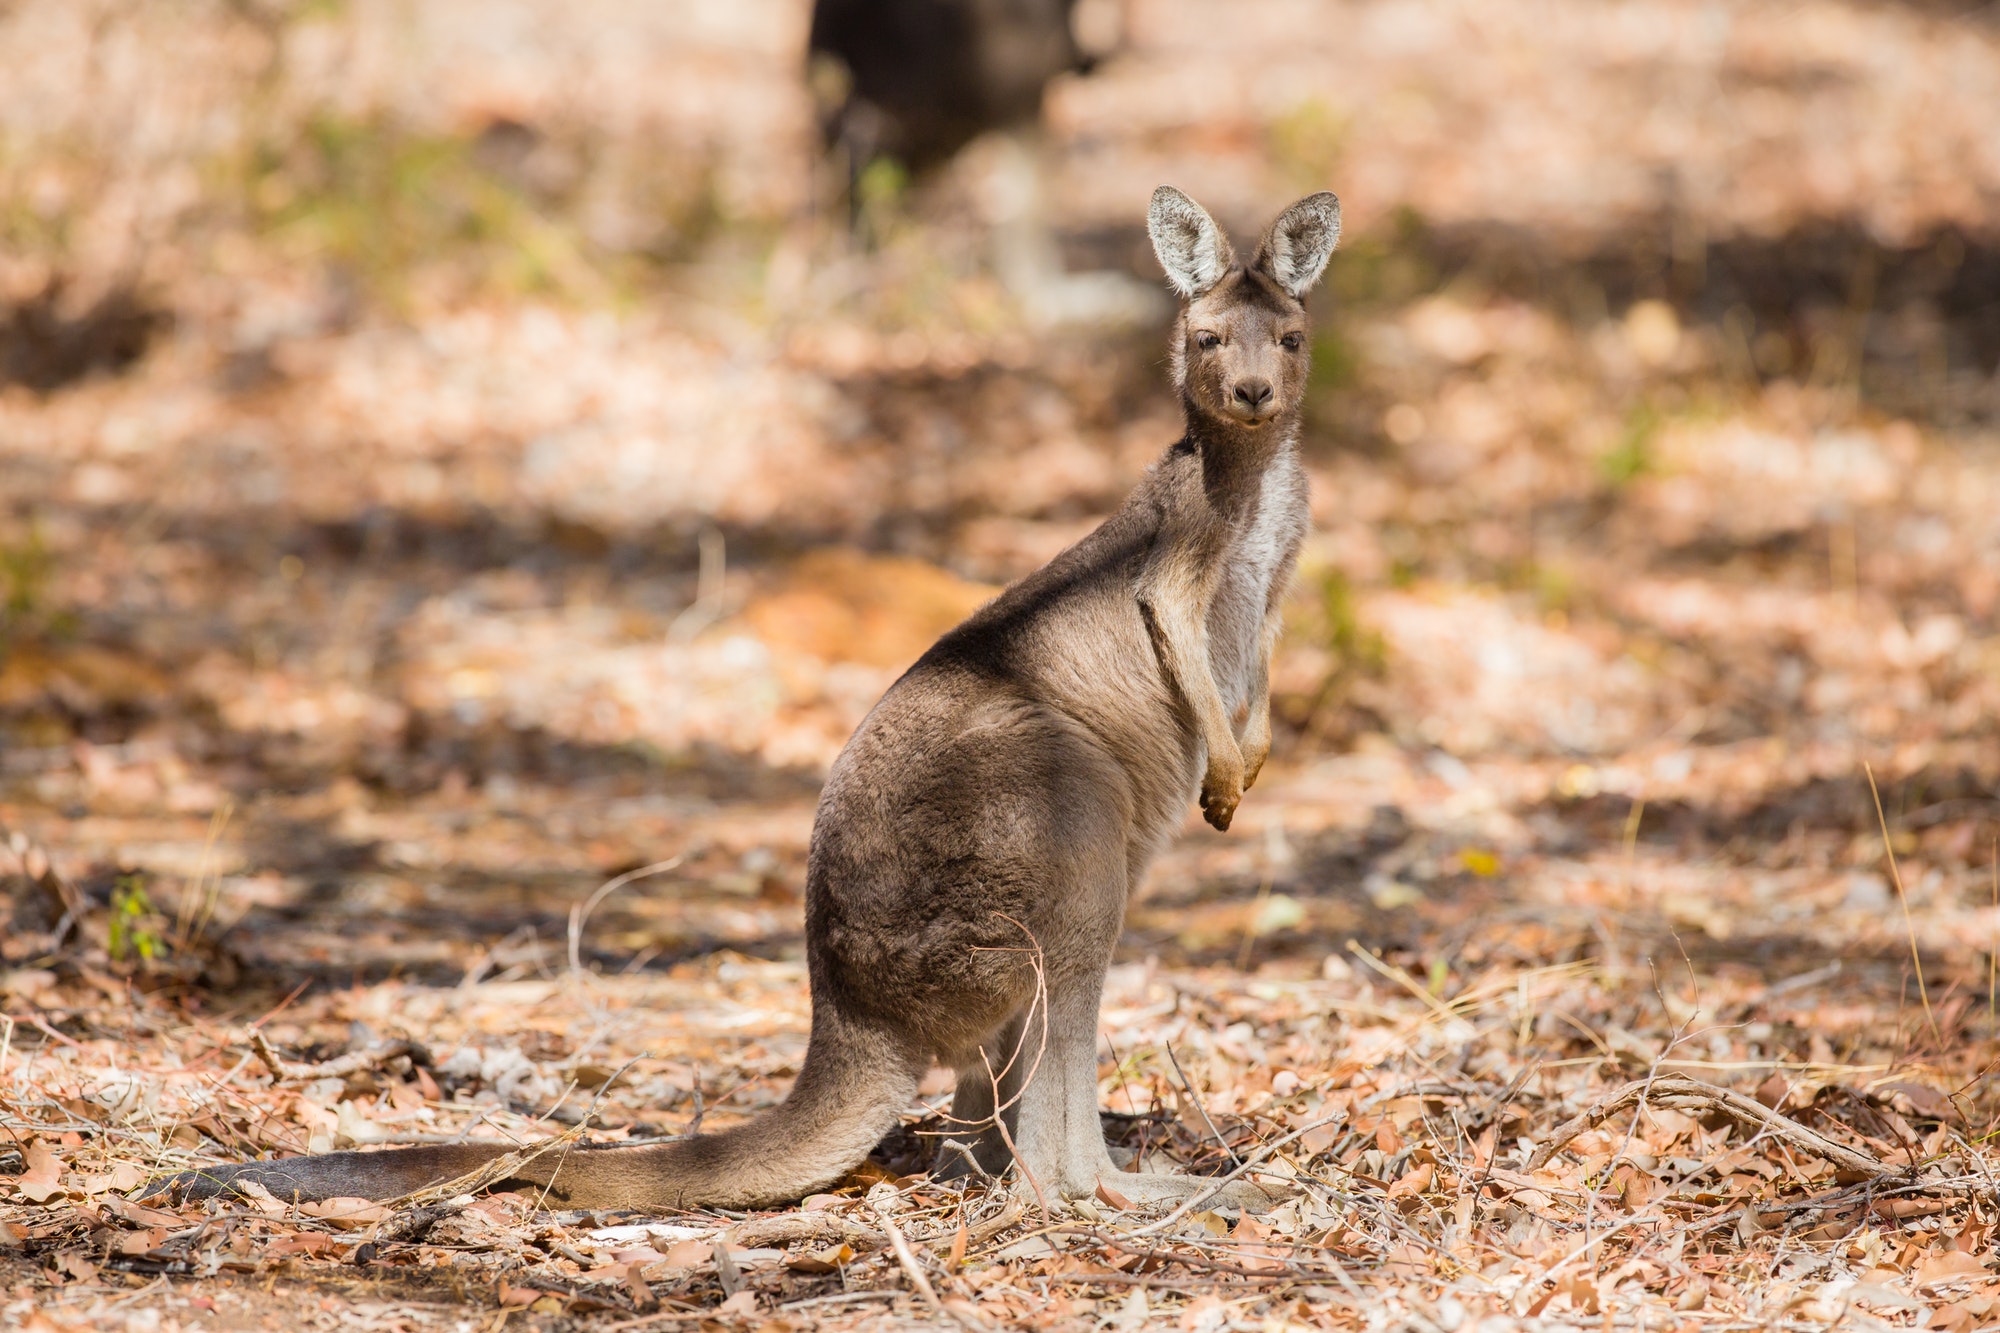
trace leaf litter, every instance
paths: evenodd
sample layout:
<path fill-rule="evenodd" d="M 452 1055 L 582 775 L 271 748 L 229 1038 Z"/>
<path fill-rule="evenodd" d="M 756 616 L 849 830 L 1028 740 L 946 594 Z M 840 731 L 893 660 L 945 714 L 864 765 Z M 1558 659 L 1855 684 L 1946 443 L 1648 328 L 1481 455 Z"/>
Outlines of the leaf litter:
<path fill-rule="evenodd" d="M 134 1197 L 155 1174 L 264 1155 L 478 1138 L 533 1152 L 726 1128 L 780 1098 L 805 1048 L 800 892 L 818 774 L 899 666 L 969 607 L 1085 530 L 1173 433 L 1153 332 L 1048 332 L 975 260 L 998 159 L 981 146 L 893 212 L 872 247 L 784 226 L 811 176 L 811 106 L 780 38 L 804 11 L 773 0 L 653 51 L 655 78 L 575 80 L 554 41 L 505 96 L 453 56 L 453 4 L 393 37 L 369 7 L 8 16 L 0 36 L 49 95 L 12 99 L 6 308 L 91 328 L 97 295 L 138 274 L 175 334 L 0 389 L 0 861 L 10 912 L 0 949 L 0 1322 L 27 1327 L 1182 1328 L 1980 1328 L 1996 1324 L 1994 1152 L 1996 553 L 1987 193 L 2000 45 L 1980 20 L 1819 2 L 1713 21 L 1672 3 L 1558 7 L 1560 21 L 1400 1 L 1278 41 L 1258 15 L 1219 35 L 1195 5 L 1133 6 L 1125 52 L 1051 94 L 1052 225 L 1082 251 L 1115 253 L 1179 133 L 1233 221 L 1298 188 L 1340 188 L 1355 236 L 1335 262 L 1307 443 L 1317 522 L 1275 677 L 1279 751 L 1229 839 L 1194 828 L 1160 863 L 1106 985 L 1100 1101 L 1117 1154 L 1135 1166 L 1257 1178 L 1289 1195 L 1268 1215 L 1134 1209 L 1114 1188 L 1068 1203 L 931 1181 L 945 1080 L 840 1188 L 762 1215 L 569 1213 L 463 1182 L 393 1203 L 245 1198 L 177 1209 Z M 540 165 L 480 226 L 548 260 L 539 280 L 468 244 L 382 266 L 341 164 L 370 160 L 463 182 L 500 140 L 527 134 Z M 780 238 L 751 259 L 701 237 L 718 214 Z M 1204 113 L 1171 91 L 1221 67 L 1245 95 Z M 111 44 L 130 83 L 88 100 L 82 75 Z M 417 235 L 462 235 L 418 198 L 387 203 Z M 1949 100 L 1905 76 L 1950 65 Z"/>

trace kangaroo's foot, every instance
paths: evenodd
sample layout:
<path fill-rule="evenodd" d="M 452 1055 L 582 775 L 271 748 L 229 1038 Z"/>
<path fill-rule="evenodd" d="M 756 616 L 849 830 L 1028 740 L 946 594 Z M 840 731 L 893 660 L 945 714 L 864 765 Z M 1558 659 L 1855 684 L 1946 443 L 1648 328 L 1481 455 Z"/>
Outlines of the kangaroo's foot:
<path fill-rule="evenodd" d="M 1051 1207 L 1060 1200 L 1089 1199 L 1110 1203 L 1109 1195 L 1136 1206 L 1180 1202 L 1215 1188 L 1214 1178 L 1151 1172 L 1138 1173 L 1118 1170 L 1107 1161 L 1098 1172 L 1078 1176 L 1062 1175 L 1053 1184 L 1038 1177 L 1032 1184 L 1024 1178 L 1017 1178 L 1016 1193 L 1029 1201 L 1036 1201 L 1035 1184 L 1039 1184 Z M 1289 1192 L 1238 1179 L 1223 1186 L 1203 1204 L 1207 1208 L 1264 1213 L 1291 1196 Z"/>
<path fill-rule="evenodd" d="M 1016 1143 L 1017 1193 L 1031 1201 L 1044 1201 L 1051 1209 L 1066 1200 L 1103 1198 L 1099 1189 L 1135 1204 L 1177 1202 L 1212 1189 L 1217 1191 L 1207 1206 L 1265 1212 L 1287 1196 L 1244 1179 L 1219 1186 L 1213 1178 L 1121 1171 L 1112 1162 L 1103 1137 L 1099 1115 L 1095 1031 L 1101 971 L 1074 974 L 1050 986 L 1051 1025 L 1048 1045 L 1021 1095 Z"/>
<path fill-rule="evenodd" d="M 1101 1176 L 1099 1182 L 1105 1189 L 1134 1203 L 1179 1202 L 1211 1190 L 1217 1184 L 1212 1178 L 1162 1173 L 1113 1171 Z M 1235 1208 L 1254 1213 L 1265 1213 L 1288 1197 L 1290 1193 L 1240 1178 L 1225 1185 L 1209 1199 L 1207 1207 Z"/>

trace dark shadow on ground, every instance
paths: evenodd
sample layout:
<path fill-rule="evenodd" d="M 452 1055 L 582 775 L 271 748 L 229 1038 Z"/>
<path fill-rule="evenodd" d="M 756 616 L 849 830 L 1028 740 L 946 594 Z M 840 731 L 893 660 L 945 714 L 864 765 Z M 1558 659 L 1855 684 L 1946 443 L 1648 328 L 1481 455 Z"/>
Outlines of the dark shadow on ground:
<path fill-rule="evenodd" d="M 156 336 L 171 327 L 172 317 L 129 287 L 115 287 L 84 304 L 69 298 L 67 283 L 53 279 L 34 295 L 9 306 L 0 306 L 0 385 L 17 384 L 45 393 L 98 373 L 119 374 L 136 363 Z"/>

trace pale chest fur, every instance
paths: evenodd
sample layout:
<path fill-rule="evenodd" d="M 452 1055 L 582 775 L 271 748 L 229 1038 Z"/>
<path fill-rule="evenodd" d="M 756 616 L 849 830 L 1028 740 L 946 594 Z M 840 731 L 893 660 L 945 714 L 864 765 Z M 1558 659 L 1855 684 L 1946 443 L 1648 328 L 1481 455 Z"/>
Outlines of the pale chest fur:
<path fill-rule="evenodd" d="M 1230 544 L 1207 619 L 1212 673 L 1226 707 L 1233 713 L 1249 700 L 1260 657 L 1260 641 L 1274 589 L 1280 591 L 1288 584 L 1309 520 L 1307 481 L 1295 452 L 1288 446 L 1263 474 L 1254 511 Z"/>

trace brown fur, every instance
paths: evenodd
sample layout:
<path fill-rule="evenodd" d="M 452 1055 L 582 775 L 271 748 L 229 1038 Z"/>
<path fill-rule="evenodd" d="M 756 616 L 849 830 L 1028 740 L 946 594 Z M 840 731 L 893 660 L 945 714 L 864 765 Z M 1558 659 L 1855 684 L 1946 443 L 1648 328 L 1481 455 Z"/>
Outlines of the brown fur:
<path fill-rule="evenodd" d="M 1188 429 L 1101 527 L 946 634 L 883 696 L 835 762 L 820 800 L 809 856 L 806 924 L 813 1021 L 804 1068 L 783 1104 L 742 1128 L 658 1145 L 573 1150 L 529 1163 L 518 1178 L 566 1206 L 646 1208 L 777 1205 L 838 1181 L 892 1125 L 933 1061 L 959 1071 L 953 1110 L 984 1169 L 1004 1170 L 1010 1136 L 1033 1183 L 1048 1196 L 1089 1197 L 1101 1180 L 1129 1199 L 1183 1197 L 1200 1182 L 1117 1171 L 1104 1148 L 1096 1101 L 1096 1026 L 1101 985 L 1128 899 L 1197 796 L 1208 822 L 1224 830 L 1269 751 L 1268 668 L 1280 607 L 1307 524 L 1306 485 L 1294 442 L 1307 368 L 1303 297 L 1338 239 L 1338 203 L 1328 194 L 1301 200 L 1276 221 L 1252 263 L 1242 267 L 1206 212 L 1163 186 L 1149 218 L 1157 253 L 1184 302 L 1172 353 Z M 158 1188 L 203 1197 L 254 1180 L 283 1197 L 393 1197 L 473 1169 L 503 1149 L 471 1144 L 289 1159 L 173 1176 Z M 1256 1207 L 1266 1196 L 1242 1183 L 1227 1198 Z"/>

